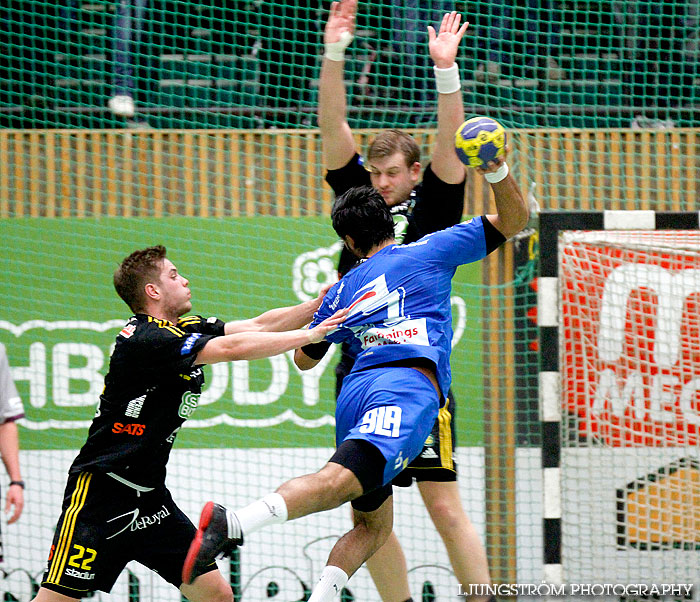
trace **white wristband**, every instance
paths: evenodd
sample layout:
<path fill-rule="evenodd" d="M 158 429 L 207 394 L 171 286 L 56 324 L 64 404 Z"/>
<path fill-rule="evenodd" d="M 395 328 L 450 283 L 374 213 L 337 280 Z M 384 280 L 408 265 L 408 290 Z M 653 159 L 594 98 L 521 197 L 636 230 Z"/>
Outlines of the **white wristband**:
<path fill-rule="evenodd" d="M 443 69 L 435 66 L 434 70 L 436 82 L 436 87 L 439 94 L 448 94 L 456 92 L 460 90 L 461 86 L 458 66 L 455 62 L 451 67 Z"/>
<path fill-rule="evenodd" d="M 340 62 L 344 60 L 344 54 L 346 49 L 353 39 L 353 34 L 348 31 L 343 31 L 340 35 L 340 41 L 325 44 L 324 57 L 332 61 Z"/>
<path fill-rule="evenodd" d="M 491 184 L 499 182 L 503 180 L 507 177 L 509 173 L 509 169 L 507 163 L 503 162 L 499 168 L 494 172 L 488 172 L 484 174 L 485 179 Z"/>

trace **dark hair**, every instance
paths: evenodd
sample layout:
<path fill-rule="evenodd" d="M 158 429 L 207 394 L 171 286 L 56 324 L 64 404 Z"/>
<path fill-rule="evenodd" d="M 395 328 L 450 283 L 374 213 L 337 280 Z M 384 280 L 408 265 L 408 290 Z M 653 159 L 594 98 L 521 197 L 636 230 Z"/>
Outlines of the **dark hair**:
<path fill-rule="evenodd" d="M 135 251 L 125 258 L 115 272 L 113 280 L 115 289 L 118 294 L 134 313 L 139 313 L 145 309 L 146 297 L 144 288 L 147 283 L 159 280 L 162 268 L 162 263 L 166 255 L 166 247 L 158 245 Z"/>
<path fill-rule="evenodd" d="M 374 246 L 383 242 L 394 238 L 394 224 L 389 208 L 381 195 L 372 186 L 362 186 L 350 189 L 336 199 L 332 209 L 332 225 L 338 235 L 342 238 L 349 236 L 353 239 L 356 251 L 364 255 Z"/>
<path fill-rule="evenodd" d="M 420 161 L 420 149 L 414 138 L 400 130 L 395 129 L 391 129 L 382 132 L 373 140 L 368 149 L 368 160 L 379 159 L 393 155 L 396 151 L 401 152 L 405 159 L 407 166 L 410 167 L 415 163 Z"/>

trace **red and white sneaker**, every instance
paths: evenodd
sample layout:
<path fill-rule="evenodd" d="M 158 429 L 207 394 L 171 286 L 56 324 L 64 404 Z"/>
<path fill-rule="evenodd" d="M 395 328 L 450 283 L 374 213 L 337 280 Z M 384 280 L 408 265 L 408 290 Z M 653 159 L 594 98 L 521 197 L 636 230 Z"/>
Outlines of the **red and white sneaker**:
<path fill-rule="evenodd" d="M 217 557 L 229 556 L 235 549 L 243 543 L 243 538 L 238 520 L 222 506 L 210 501 L 205 504 L 201 513 L 197 532 L 191 544 L 182 569 L 182 580 L 184 584 L 189 584 L 211 567 Z"/>

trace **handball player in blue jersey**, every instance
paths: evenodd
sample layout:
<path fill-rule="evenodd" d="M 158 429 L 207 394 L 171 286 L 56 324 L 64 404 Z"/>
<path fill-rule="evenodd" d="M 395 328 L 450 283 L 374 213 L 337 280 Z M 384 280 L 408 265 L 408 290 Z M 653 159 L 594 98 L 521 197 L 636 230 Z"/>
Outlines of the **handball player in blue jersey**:
<path fill-rule="evenodd" d="M 328 343 L 349 342 L 357 359 L 349 376 L 345 378 L 336 408 L 336 452 L 320 471 L 285 482 L 274 492 L 235 513 L 209 501 L 203 509 L 198 530 L 183 567 L 183 582 L 189 582 L 220 553 L 227 554 L 259 528 L 331 509 L 351 500 L 355 527 L 338 540 L 308 602 L 331 602 L 353 574 L 384 542 L 393 529 L 392 481 L 422 449 L 451 380 L 449 360 L 452 336 L 450 302 L 451 280 L 458 266 L 480 260 L 527 224 L 528 210 L 519 194 L 515 202 L 497 202 L 498 214 L 480 217 L 428 235 L 409 245 L 395 245 L 393 219 L 384 198 L 370 186 L 350 189 L 335 201 L 332 214 L 334 230 L 362 262 L 331 288 L 315 315 L 312 326 L 341 310 L 346 310 L 345 321 L 322 342 L 303 347 L 295 352 L 295 361 L 300 370 L 313 368 L 328 350 Z"/>
<path fill-rule="evenodd" d="M 411 29 L 421 28 L 420 21 L 424 20 L 425 58 L 411 57 L 409 63 L 429 59 L 434 65 L 436 103 L 414 103 L 410 109 L 420 106 L 424 115 L 436 117 L 433 141 L 426 163 L 422 158 L 421 145 L 408 132 L 392 129 L 377 132 L 363 153 L 359 147 L 348 118 L 350 99 L 346 94 L 347 68 L 344 52 L 352 45 L 359 0 L 343 0 L 331 4 L 324 30 L 324 50 L 319 77 L 317 115 L 327 182 L 337 197 L 353 187 L 371 185 L 379 191 L 393 214 L 396 244 L 409 244 L 430 233 L 453 226 L 461 221 L 465 203 L 466 172 L 455 151 L 455 132 L 466 119 L 458 64 L 466 36 L 467 24 L 456 11 L 443 13 L 442 20 L 428 25 L 445 2 L 432 3 L 433 10 L 415 10 L 416 5 L 428 6 L 426 2 L 408 1 L 405 16 L 415 21 Z M 455 417 L 461 402 L 459 391 L 442 391 L 448 402 L 443 405 L 421 452 L 392 484 L 408 488 L 415 482 L 432 522 L 444 545 L 456 582 L 464 584 L 491 584 L 486 552 L 480 536 L 465 510 L 458 485 L 458 466 L 454 456 L 457 439 Z M 365 563 L 382 602 L 412 602 L 405 555 L 396 534 L 391 533 L 384 545 Z M 337 399 L 344 379 L 352 370 L 354 359 L 346 342 L 338 350 L 339 360 L 335 368 Z M 521 194 L 510 175 L 490 186 L 497 201 Z M 404 102 L 410 90 L 399 90 L 378 81 L 375 91 L 381 97 Z M 346 248 L 339 254 L 338 271 L 341 277 L 357 262 L 356 257 Z M 501 168 L 504 158 L 497 158 L 483 173 Z M 398 39 L 406 34 L 400 23 L 392 35 Z M 487 598 L 474 596 L 467 602 L 485 602 Z M 401 58 L 394 57 L 394 67 L 402 69 Z"/>

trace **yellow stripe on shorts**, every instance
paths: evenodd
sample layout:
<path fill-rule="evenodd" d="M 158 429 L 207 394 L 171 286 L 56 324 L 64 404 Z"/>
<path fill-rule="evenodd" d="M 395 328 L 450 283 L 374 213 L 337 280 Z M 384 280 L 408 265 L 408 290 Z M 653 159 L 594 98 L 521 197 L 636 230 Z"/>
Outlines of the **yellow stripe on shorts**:
<path fill-rule="evenodd" d="M 448 409 L 448 399 L 443 406 L 439 409 L 438 418 L 439 428 L 440 450 L 441 466 L 446 469 L 453 470 L 454 466 L 452 454 L 451 421 L 451 415 Z"/>
<path fill-rule="evenodd" d="M 70 504 L 65 514 L 58 541 L 49 570 L 47 581 L 48 583 L 59 584 L 60 578 L 64 570 L 66 562 L 71 545 L 77 516 L 84 505 L 92 475 L 91 473 L 84 472 L 79 475 L 76 487 L 72 495 Z"/>

